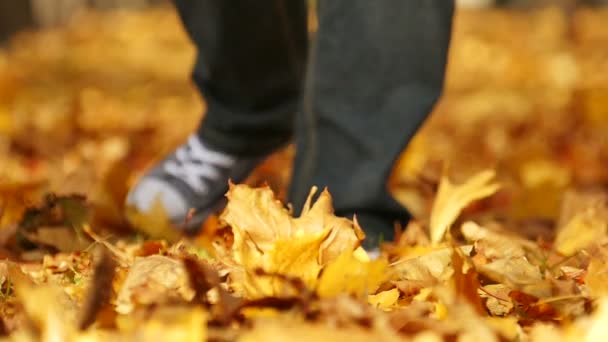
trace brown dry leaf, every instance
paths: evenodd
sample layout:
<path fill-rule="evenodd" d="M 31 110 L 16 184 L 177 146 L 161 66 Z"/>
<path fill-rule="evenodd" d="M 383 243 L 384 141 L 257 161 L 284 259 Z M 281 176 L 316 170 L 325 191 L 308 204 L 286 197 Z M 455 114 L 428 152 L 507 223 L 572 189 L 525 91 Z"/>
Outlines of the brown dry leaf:
<path fill-rule="evenodd" d="M 351 251 L 346 251 L 325 267 L 318 283 L 317 292 L 321 297 L 332 297 L 344 293 L 350 294 L 360 298 L 369 295 L 374 294 L 382 283 L 391 275 L 388 272 L 388 262 L 384 259 L 380 259 L 367 262 L 358 260 Z"/>
<path fill-rule="evenodd" d="M 181 298 L 185 300 L 191 300 L 194 295 L 194 291 L 190 288 L 188 276 L 183 265 L 180 261 L 160 255 L 154 255 L 143 258 L 136 258 L 116 298 L 116 311 L 122 314 L 128 314 L 139 304 L 145 305 L 163 302 L 170 298 Z"/>
<path fill-rule="evenodd" d="M 478 294 L 478 290 L 481 286 L 479 282 L 478 275 L 473 265 L 468 262 L 459 249 L 455 248 L 454 247 L 452 255 L 452 266 L 454 270 L 454 278 L 453 278 L 455 290 L 458 297 L 469 303 L 474 310 L 480 315 L 486 315 L 480 298 Z"/>
<path fill-rule="evenodd" d="M 509 294 L 513 289 L 503 284 L 490 284 L 482 287 L 484 288 L 480 293 L 480 298 L 485 299 L 485 305 L 491 315 L 496 316 L 504 316 L 510 313 L 513 309 L 513 304 Z"/>
<path fill-rule="evenodd" d="M 451 266 L 453 249 L 446 247 L 431 252 L 424 255 L 408 259 L 400 260 L 390 265 L 396 273 L 398 278 L 404 280 L 414 280 L 427 282 L 431 284 L 438 281 L 446 281 L 452 276 L 454 271 Z M 470 255 L 473 246 L 462 246 L 460 248 L 465 255 Z"/>
<path fill-rule="evenodd" d="M 547 301 L 541 301 L 538 297 L 519 291 L 515 290 L 510 292 L 509 296 L 513 301 L 515 309 L 519 314 L 521 324 L 529 324 L 534 321 L 552 321 L 560 319 L 560 315 L 552 304 Z"/>
<path fill-rule="evenodd" d="M 116 262 L 112 258 L 109 251 L 102 247 L 98 254 L 93 276 L 82 307 L 80 314 L 78 326 L 80 330 L 84 330 L 94 323 L 99 313 L 105 306 L 109 306 L 109 302 L 112 294 L 112 285 L 114 278 L 116 266 Z"/>
<path fill-rule="evenodd" d="M 497 232 L 481 226 L 473 222 L 469 221 L 464 223 L 461 227 L 462 232 L 464 236 L 468 241 L 476 243 L 476 249 L 489 259 L 508 258 L 515 258 L 525 256 L 525 247 L 537 248 L 537 246 L 531 242 L 515 236 L 512 236 L 506 231 Z"/>
<path fill-rule="evenodd" d="M 430 219 L 430 230 L 431 240 L 434 244 L 438 244 L 442 240 L 448 229 L 457 218 L 461 211 L 474 201 L 493 195 L 499 189 L 499 185 L 493 182 L 495 175 L 495 171 L 491 170 L 486 170 L 475 175 L 462 184 L 458 185 L 453 185 L 445 175 L 442 178 L 436 198 L 433 207 Z"/>
<path fill-rule="evenodd" d="M 20 241 L 32 243 L 37 246 L 44 247 L 50 247 L 56 251 L 67 252 L 72 252 L 86 249 L 92 242 L 83 232 L 83 228 L 88 220 L 90 215 L 90 211 L 85 199 L 83 196 L 74 195 L 68 196 L 58 196 L 54 194 L 48 194 L 41 205 L 26 209 L 20 222 L 17 232 L 17 236 Z"/>
<path fill-rule="evenodd" d="M 23 236 L 33 243 L 40 246 L 49 246 L 54 248 L 59 251 L 68 253 L 85 250 L 90 246 L 93 241 L 87 238 L 84 234 L 80 234 L 71 227 L 39 227 L 34 232 L 28 233 L 23 232 Z"/>
<path fill-rule="evenodd" d="M 528 285 L 533 285 L 543 281 L 543 277 L 540 271 L 539 267 L 533 265 L 524 257 L 518 257 L 520 258 L 504 259 L 499 259 L 484 265 L 478 266 L 478 271 L 485 276 L 497 282 L 516 287 Z"/>

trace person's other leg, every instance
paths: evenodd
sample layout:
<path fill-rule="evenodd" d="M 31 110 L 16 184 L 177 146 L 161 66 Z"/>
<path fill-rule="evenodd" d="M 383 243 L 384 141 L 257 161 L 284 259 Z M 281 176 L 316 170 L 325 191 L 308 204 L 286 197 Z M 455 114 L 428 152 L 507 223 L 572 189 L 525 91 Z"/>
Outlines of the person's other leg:
<path fill-rule="evenodd" d="M 176 0 L 175 4 L 186 29 L 198 50 L 193 79 L 206 101 L 207 111 L 198 131 L 190 136 L 187 142 L 145 175 L 129 193 L 127 204 L 143 212 L 150 211 L 158 198 L 173 222 L 195 232 L 207 216 L 218 208 L 224 199 L 229 179 L 237 183 L 243 181 L 259 162 L 270 153 L 288 142 L 292 136 L 294 118 L 300 98 L 307 55 L 307 9 L 305 0 Z M 195 208 L 194 215 L 188 213 Z"/>
<path fill-rule="evenodd" d="M 312 185 L 327 187 L 334 198 L 336 213 L 342 215 L 355 214 L 368 235 L 367 247 L 377 244 L 379 238 L 392 239 L 394 221 L 406 221 L 409 217 L 408 212 L 389 195 L 386 182 L 396 158 L 432 109 L 442 90 L 455 3 L 450 0 L 419 0 L 415 1 L 393 0 L 329 0 L 320 2 L 317 38 L 311 59 L 311 66 L 302 114 L 298 119 L 297 154 L 290 198 L 296 209 L 301 207 Z"/>

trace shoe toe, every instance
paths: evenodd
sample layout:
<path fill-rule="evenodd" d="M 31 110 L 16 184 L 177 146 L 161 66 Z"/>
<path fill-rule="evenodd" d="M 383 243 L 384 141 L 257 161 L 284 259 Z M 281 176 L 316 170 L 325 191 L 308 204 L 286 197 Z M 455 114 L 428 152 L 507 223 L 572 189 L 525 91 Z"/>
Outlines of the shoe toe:
<path fill-rule="evenodd" d="M 160 200 L 168 215 L 172 220 L 183 220 L 187 214 L 189 209 L 187 201 L 181 193 L 170 184 L 160 179 L 152 177 L 144 177 L 131 191 L 128 195 L 126 203 L 134 207 L 141 212 L 149 212 L 153 207 L 157 199 Z"/>

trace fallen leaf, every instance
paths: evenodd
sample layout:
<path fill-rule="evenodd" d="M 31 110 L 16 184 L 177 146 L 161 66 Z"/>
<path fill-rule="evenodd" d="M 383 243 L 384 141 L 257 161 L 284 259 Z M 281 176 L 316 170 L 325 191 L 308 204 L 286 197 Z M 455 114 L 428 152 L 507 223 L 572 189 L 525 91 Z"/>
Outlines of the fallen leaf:
<path fill-rule="evenodd" d="M 360 298 L 369 295 L 374 294 L 381 284 L 389 277 L 388 262 L 384 259 L 378 259 L 373 261 L 365 262 L 360 261 L 354 257 L 352 251 L 346 251 L 332 262 L 325 267 L 318 283 L 317 292 L 321 297 L 332 297 L 344 293 L 353 295 Z"/>
<path fill-rule="evenodd" d="M 324 190 L 315 203 L 311 204 L 315 189 L 313 189 L 300 217 L 292 218 L 287 210 L 280 203 L 268 187 L 254 189 L 244 185 L 231 185 L 227 195 L 228 203 L 220 218 L 232 228 L 234 240 L 229 254 L 222 253 L 220 257 L 228 267 L 234 289 L 250 298 L 258 298 L 271 295 L 285 295 L 288 288 L 281 279 L 274 277 L 273 273 L 294 277 L 300 277 L 309 288 L 316 288 L 321 269 L 337 258 L 342 253 L 347 251 L 351 253 L 359 247 L 361 234 L 360 229 L 356 223 L 344 218 L 334 217 L 330 194 Z M 262 269 L 270 275 L 262 277 L 255 276 L 257 269 Z"/>
<path fill-rule="evenodd" d="M 533 248 L 537 248 L 533 243 L 518 237 L 512 236 L 507 232 L 495 232 L 470 221 L 464 223 L 461 227 L 463 235 L 468 241 L 476 243 L 476 251 L 482 253 L 487 259 L 512 258 L 516 258 L 525 256 L 525 247 L 528 246 Z"/>
<path fill-rule="evenodd" d="M 521 286 L 534 284 L 542 282 L 543 277 L 540 271 L 539 267 L 533 265 L 524 257 L 518 257 L 520 258 L 506 259 L 500 259 L 484 265 L 480 265 L 478 269 L 481 274 L 497 282 L 516 287 Z"/>
<path fill-rule="evenodd" d="M 395 307 L 400 296 L 400 292 L 398 288 L 393 288 L 393 289 L 385 291 L 380 292 L 374 295 L 368 295 L 368 303 L 378 308 L 385 310 L 389 310 Z"/>
<path fill-rule="evenodd" d="M 465 266 L 465 258 L 460 250 L 454 247 L 452 255 L 452 266 L 454 270 L 454 276 L 453 280 L 455 285 L 455 291 L 458 297 L 463 299 L 465 302 L 469 303 L 474 310 L 480 315 L 485 315 L 486 313 L 484 309 L 480 298 L 478 294 L 478 290 L 481 286 L 478 279 L 478 275 L 473 265 L 469 265 L 468 269 Z"/>
<path fill-rule="evenodd" d="M 92 242 L 83 232 L 83 228 L 88 220 L 90 215 L 88 206 L 85 202 L 85 198 L 81 196 L 58 196 L 51 194 L 45 197 L 44 203 L 37 207 L 28 208 L 25 212 L 17 229 L 17 238 L 23 247 L 30 248 L 37 246 L 44 247 L 52 247 L 55 251 L 68 252 L 80 251 L 86 249 Z"/>
<path fill-rule="evenodd" d="M 509 294 L 513 289 L 503 284 L 490 284 L 483 287 L 479 297 L 485 299 L 485 306 L 489 311 L 492 316 L 504 316 L 510 313 L 513 308 L 513 304 Z"/>
<path fill-rule="evenodd" d="M 452 277 L 454 271 L 451 266 L 452 258 L 452 248 L 444 247 L 421 256 L 397 261 L 390 265 L 395 271 L 399 280 L 400 279 L 426 281 L 445 281 Z M 462 246 L 461 249 L 467 256 L 472 252 L 472 246 Z"/>
<path fill-rule="evenodd" d="M 474 201 L 490 196 L 496 192 L 499 188 L 499 184 L 491 182 L 495 176 L 495 172 L 491 170 L 487 170 L 477 174 L 469 179 L 465 183 L 458 185 L 453 185 L 445 175 L 440 182 L 439 188 L 432 210 L 430 220 L 430 230 L 431 240 L 434 244 L 438 244 L 444 237 L 448 229 L 457 218 L 461 211 Z"/>
<path fill-rule="evenodd" d="M 109 305 L 112 293 L 112 283 L 114 279 L 116 263 L 106 249 L 102 248 L 98 256 L 94 270 L 94 274 L 80 315 L 78 326 L 80 330 L 84 330 L 94 323 L 97 316 L 104 306 Z"/>
<path fill-rule="evenodd" d="M 529 325 L 534 321 L 551 321 L 559 319 L 559 314 L 555 308 L 550 304 L 541 301 L 536 297 L 523 292 L 513 290 L 509 295 L 513 302 L 515 311 L 519 312 L 520 320 L 521 324 Z"/>
<path fill-rule="evenodd" d="M 191 300 L 194 295 L 194 291 L 190 288 L 188 277 L 183 265 L 180 261 L 159 255 L 154 255 L 142 258 L 136 258 L 116 298 L 116 311 L 122 314 L 128 314 L 139 304 L 143 305 L 162 302 L 170 298 L 182 298 L 185 300 Z"/>

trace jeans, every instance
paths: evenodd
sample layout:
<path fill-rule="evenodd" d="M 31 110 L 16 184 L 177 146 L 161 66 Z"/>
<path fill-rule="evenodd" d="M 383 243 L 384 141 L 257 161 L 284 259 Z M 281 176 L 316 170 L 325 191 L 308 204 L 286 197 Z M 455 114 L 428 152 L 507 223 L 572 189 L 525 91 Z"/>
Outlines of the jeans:
<path fill-rule="evenodd" d="M 312 186 L 327 187 L 332 195 L 337 215 L 351 216 L 355 214 L 368 236 L 366 246 L 377 244 L 380 239 L 392 239 L 394 222 L 405 223 L 409 218 L 407 210 L 389 195 L 386 182 L 396 159 L 432 109 L 442 91 L 454 9 L 454 0 L 320 0 L 318 11 L 318 28 L 315 39 L 309 39 L 307 27 L 307 2 L 303 0 L 175 0 L 176 5 L 187 32 L 199 50 L 192 79 L 205 98 L 208 110 L 198 132 L 208 144 L 220 150 L 239 155 L 267 154 L 295 138 L 296 155 L 289 200 L 297 210 L 301 208 Z"/>

